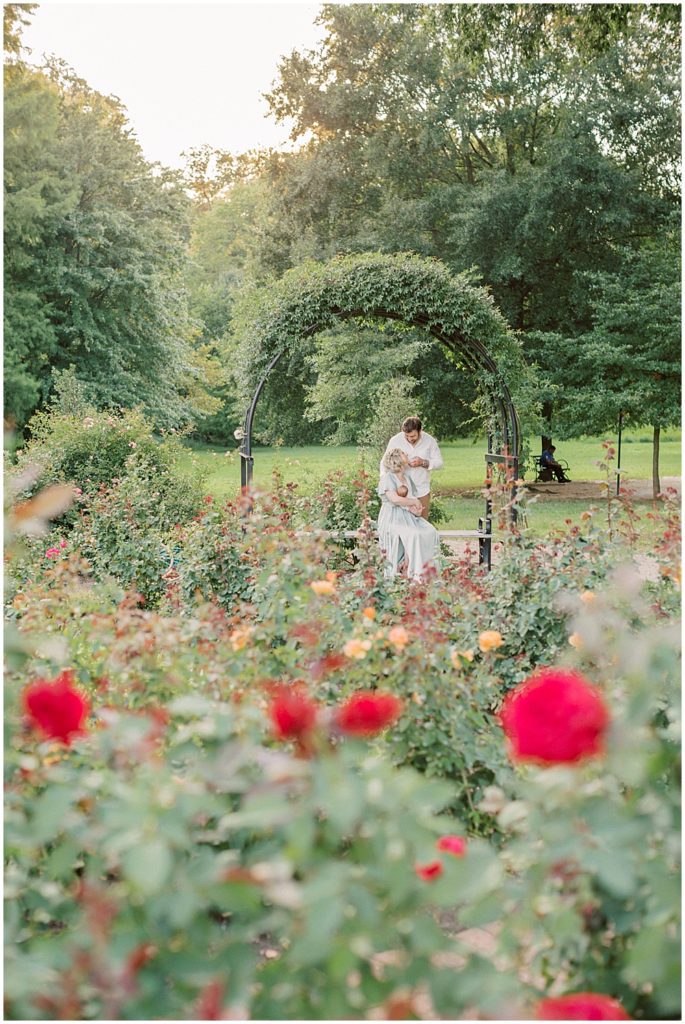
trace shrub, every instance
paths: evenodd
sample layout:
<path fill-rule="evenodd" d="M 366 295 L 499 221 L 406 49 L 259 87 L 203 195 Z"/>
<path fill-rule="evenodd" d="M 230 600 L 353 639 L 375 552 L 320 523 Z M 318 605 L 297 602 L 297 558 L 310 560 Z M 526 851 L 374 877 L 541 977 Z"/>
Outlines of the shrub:
<path fill-rule="evenodd" d="M 31 438 L 17 455 L 17 468 L 19 472 L 29 467 L 40 467 L 40 487 L 55 482 L 70 482 L 89 496 L 134 472 L 139 479 L 146 479 L 161 494 L 172 518 L 186 517 L 198 508 L 203 481 L 202 474 L 196 469 L 189 473 L 178 468 L 184 449 L 176 436 L 167 434 L 160 438 L 154 436 L 152 426 L 138 410 L 126 410 L 116 413 L 90 411 L 89 415 L 75 415 L 61 411 L 51 410 L 36 414 L 29 424 Z"/>
<path fill-rule="evenodd" d="M 210 503 L 191 523 L 178 528 L 170 544 L 173 561 L 169 575 L 175 580 L 185 603 L 189 605 L 197 598 L 214 601 L 228 611 L 234 611 L 241 600 L 248 601 L 251 595 L 254 567 L 243 540 L 239 510 L 229 502 L 223 507 Z"/>
<path fill-rule="evenodd" d="M 660 1018 L 677 1010 L 677 842 L 674 835 L 678 774 L 671 689 L 676 685 L 676 630 L 650 627 L 632 641 L 626 623 L 645 610 L 639 585 L 622 576 L 592 610 L 576 597 L 573 627 L 585 640 L 574 666 L 603 691 L 612 721 L 606 735 L 607 755 L 579 764 L 510 771 L 505 790 L 486 792 L 481 813 L 495 817 L 505 840 L 500 854 L 436 811 L 452 800 L 452 786 L 392 767 L 354 739 L 342 738 L 353 702 L 333 698 L 339 710 L 330 715 L 317 690 L 287 715 L 269 708 L 268 687 L 217 701 L 188 691 L 161 707 L 148 695 L 146 713 L 114 712 L 107 696 L 94 701 L 99 728 L 56 749 L 32 733 L 16 731 L 8 746 L 6 925 L 9 944 L 6 991 L 11 1017 L 129 1018 L 215 1016 L 220 1012 L 283 1019 L 336 1019 L 396 1012 L 453 1018 L 475 1008 L 493 1018 L 526 1012 L 537 999 L 579 989 L 608 994 L 633 1014 Z M 244 684 L 243 670 L 262 643 L 257 625 L 243 644 L 233 626 L 233 655 L 223 680 Z M 492 924 L 497 948 L 486 958 L 472 951 L 459 929 Z M 398 704 L 381 695 L 364 727 L 399 729 Z M 438 908 L 449 909 L 459 923 L 452 936 L 439 926 Z M 412 644 L 397 627 L 385 637 L 400 654 Z M 180 667 L 184 656 L 177 635 L 165 648 Z M 10 725 L 17 725 L 16 681 L 10 685 Z M 153 613 L 136 612 L 139 627 L 156 619 Z M 192 687 L 195 675 L 187 661 L 181 675 Z M 505 739 L 493 720 L 489 729 L 503 748 Z M 358 732 L 361 700 L 356 700 L 354 723 Z M 313 602 L 335 597 L 311 591 Z M 138 636 L 143 650 L 154 632 Z"/>
<path fill-rule="evenodd" d="M 84 505 L 69 540 L 86 559 L 97 581 L 112 577 L 125 589 L 137 591 L 148 605 L 156 606 L 168 587 L 163 575 L 169 566 L 167 539 L 179 508 L 165 504 L 167 496 L 148 478 L 146 470 L 130 466 L 128 473 L 108 487 L 103 487 Z"/>
<path fill-rule="evenodd" d="M 157 604 L 168 587 L 162 575 L 169 566 L 169 534 L 175 526 L 189 521 L 201 506 L 203 477 L 196 469 L 190 472 L 178 468 L 183 450 L 177 438 L 168 435 L 160 439 L 154 437 L 151 426 L 138 411 L 125 411 L 117 415 L 89 410 L 88 415 L 78 417 L 58 409 L 36 415 L 31 422 L 32 438 L 19 454 L 13 478 L 23 484 L 24 497 L 40 486 L 55 483 L 74 483 L 75 501 L 71 509 L 57 519 L 58 542 L 69 534 L 69 550 L 80 549 L 98 580 L 110 576 L 126 588 L 136 588 L 149 603 Z M 34 540 L 27 543 L 23 559 L 15 568 L 15 578 L 37 578 L 45 567 L 45 544 Z"/>

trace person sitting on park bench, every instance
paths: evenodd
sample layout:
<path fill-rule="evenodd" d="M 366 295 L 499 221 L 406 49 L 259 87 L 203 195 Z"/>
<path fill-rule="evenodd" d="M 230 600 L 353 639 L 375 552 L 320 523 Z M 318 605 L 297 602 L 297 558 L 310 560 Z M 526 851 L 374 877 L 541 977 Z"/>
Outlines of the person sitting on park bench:
<path fill-rule="evenodd" d="M 570 482 L 565 475 L 563 468 L 553 455 L 557 447 L 552 444 L 542 452 L 540 459 L 541 475 L 541 479 L 551 479 L 553 473 L 559 482 Z M 546 469 L 548 473 L 543 475 Z"/>

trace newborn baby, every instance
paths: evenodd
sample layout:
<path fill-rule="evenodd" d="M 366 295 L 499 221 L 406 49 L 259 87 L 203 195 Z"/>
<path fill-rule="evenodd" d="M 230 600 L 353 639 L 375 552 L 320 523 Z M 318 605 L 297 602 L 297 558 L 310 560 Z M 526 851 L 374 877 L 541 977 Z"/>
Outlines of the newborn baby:
<path fill-rule="evenodd" d="M 396 490 L 397 495 L 401 497 L 406 497 L 408 494 L 408 487 L 405 485 L 399 485 Z"/>

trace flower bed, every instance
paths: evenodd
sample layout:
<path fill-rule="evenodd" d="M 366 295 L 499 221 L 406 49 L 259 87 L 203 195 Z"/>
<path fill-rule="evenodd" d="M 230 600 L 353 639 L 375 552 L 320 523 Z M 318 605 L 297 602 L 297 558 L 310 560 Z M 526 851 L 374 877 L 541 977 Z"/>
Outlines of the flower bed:
<path fill-rule="evenodd" d="M 77 523 L 63 548 L 55 531 L 31 542 L 58 553 L 35 561 L 31 577 L 20 576 L 27 552 L 10 550 L 17 577 L 11 594 L 6 755 L 6 996 L 10 1018 L 139 1019 L 456 1017 L 469 1013 L 567 1019 L 677 1016 L 679 995 L 677 806 L 678 575 L 675 515 L 667 508 L 658 581 L 645 581 L 623 561 L 620 534 L 610 542 L 591 521 L 541 546 L 515 537 L 500 566 L 489 576 L 458 562 L 420 586 L 384 583 L 374 543 L 343 554 L 319 537 L 298 537 L 283 494 L 259 498 L 247 523 L 238 504 L 208 505 L 177 530 L 174 556 L 160 567 L 154 608 L 76 551 Z M 492 956 L 480 955 L 459 938 L 460 930 L 491 925 L 497 946 Z M 41 519 L 35 506 L 14 517 L 15 529 Z M 458 926 L 448 931 L 439 925 L 439 908 L 448 909 Z"/>

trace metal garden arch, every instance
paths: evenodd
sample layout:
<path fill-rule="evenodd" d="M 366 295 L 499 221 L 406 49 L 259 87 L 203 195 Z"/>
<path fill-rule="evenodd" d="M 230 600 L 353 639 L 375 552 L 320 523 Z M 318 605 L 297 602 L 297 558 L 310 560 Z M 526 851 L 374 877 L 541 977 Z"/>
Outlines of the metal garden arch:
<path fill-rule="evenodd" d="M 310 286 L 312 301 L 307 303 L 307 278 L 300 272 L 301 286 L 291 286 L 270 319 L 272 326 L 270 358 L 257 383 L 245 415 L 243 428 L 235 433 L 241 440 L 241 483 L 243 490 L 250 487 L 253 476 L 252 432 L 256 407 L 269 376 L 297 338 L 302 341 L 339 322 L 358 318 L 393 319 L 424 329 L 441 342 L 452 355 L 475 374 L 488 399 L 492 415 L 485 458 L 487 482 L 491 481 L 494 466 L 506 468 L 513 482 L 518 478 L 521 436 L 518 416 L 509 388 L 497 363 L 478 336 L 478 320 L 484 325 L 484 332 L 500 340 L 506 339 L 505 348 L 510 362 L 513 349 L 506 325 L 486 292 L 454 276 L 438 261 L 401 253 L 390 256 L 375 254 L 339 258 L 319 267 L 314 287 Z M 492 498 L 489 485 L 486 489 L 485 514 L 479 520 L 478 529 L 467 533 L 479 537 L 479 560 L 490 568 L 492 535 Z M 422 301 L 420 295 L 437 279 L 440 286 L 437 297 Z M 363 287 L 364 301 L 358 301 L 360 273 L 373 280 L 376 287 Z M 331 286 L 321 288 L 320 276 L 331 271 Z M 288 326 L 284 337 L 278 337 L 278 315 Z M 441 309 L 441 299 L 452 307 L 456 296 L 459 300 L 457 311 Z M 413 301 L 407 301 L 407 286 L 414 287 Z M 514 502 L 510 504 L 511 522 L 517 518 Z"/>

